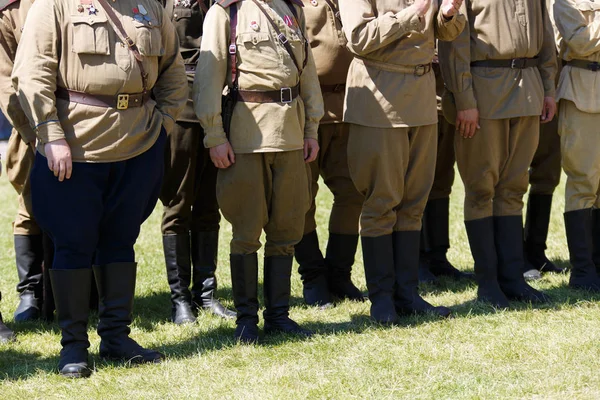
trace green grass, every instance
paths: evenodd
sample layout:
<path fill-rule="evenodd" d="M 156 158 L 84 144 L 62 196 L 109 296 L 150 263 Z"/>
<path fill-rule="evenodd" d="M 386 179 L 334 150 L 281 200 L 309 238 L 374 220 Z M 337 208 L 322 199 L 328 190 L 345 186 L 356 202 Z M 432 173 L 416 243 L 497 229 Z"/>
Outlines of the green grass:
<path fill-rule="evenodd" d="M 16 196 L 4 177 L 0 180 L 0 249 L 0 289 L 5 296 L 0 306 L 8 323 L 18 334 L 19 342 L 0 346 L 0 399 L 44 399 L 55 398 L 118 399 L 248 398 L 265 399 L 329 398 L 490 399 L 500 398 L 575 399 L 600 399 L 600 310 L 598 298 L 566 288 L 567 276 L 546 276 L 533 286 L 547 291 L 555 301 L 539 308 L 517 303 L 514 310 L 497 312 L 490 308 L 473 302 L 476 292 L 475 285 L 443 281 L 441 286 L 421 288 L 432 304 L 452 306 L 456 318 L 442 321 L 426 317 L 403 318 L 397 327 L 387 328 L 372 324 L 368 319 L 369 303 L 342 302 L 332 309 L 321 311 L 302 305 L 300 278 L 293 274 L 291 316 L 319 333 L 309 341 L 277 335 L 256 346 L 239 346 L 232 341 L 234 324 L 202 313 L 195 325 L 180 327 L 169 322 L 170 305 L 162 252 L 159 226 L 161 206 L 144 226 L 137 247 L 139 271 L 132 336 L 144 345 L 159 349 L 169 357 L 163 364 L 130 368 L 120 364 L 105 362 L 98 357 L 99 339 L 94 329 L 97 319 L 93 316 L 90 327 L 91 357 L 95 372 L 89 380 L 64 380 L 55 373 L 60 348 L 58 327 L 54 324 L 37 323 L 13 324 L 12 315 L 18 300 L 15 292 L 16 276 L 11 226 L 16 204 Z M 448 257 L 461 269 L 473 269 L 462 221 L 462 185 L 457 181 L 452 199 L 452 248 Z M 568 257 L 562 221 L 563 189 L 562 185 L 555 197 L 548 256 L 564 266 Z M 227 263 L 231 227 L 224 221 L 222 230 L 218 274 L 220 281 L 219 296 L 232 307 L 229 269 Z M 332 195 L 324 188 L 318 193 L 321 242 L 326 242 L 327 211 Z M 362 257 L 359 251 L 353 275 L 354 281 L 365 291 Z"/>

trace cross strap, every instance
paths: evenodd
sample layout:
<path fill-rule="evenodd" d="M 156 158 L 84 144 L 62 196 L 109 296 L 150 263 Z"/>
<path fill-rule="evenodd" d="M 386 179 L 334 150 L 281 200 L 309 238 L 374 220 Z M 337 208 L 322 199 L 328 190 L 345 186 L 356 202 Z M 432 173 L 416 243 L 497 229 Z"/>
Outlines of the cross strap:
<path fill-rule="evenodd" d="M 335 18 L 337 19 L 340 24 L 340 26 L 342 26 L 342 22 L 340 12 L 336 5 L 330 0 L 325 0 L 334 14 Z"/>

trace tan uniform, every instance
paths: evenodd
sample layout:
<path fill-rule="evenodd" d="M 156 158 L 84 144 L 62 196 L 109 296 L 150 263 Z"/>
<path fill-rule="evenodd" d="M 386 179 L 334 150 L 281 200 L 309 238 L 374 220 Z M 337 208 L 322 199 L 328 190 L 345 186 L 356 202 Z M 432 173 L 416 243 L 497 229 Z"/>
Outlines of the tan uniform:
<path fill-rule="evenodd" d="M 234 109 L 229 140 L 236 155 L 236 162 L 228 168 L 219 171 L 217 181 L 217 198 L 224 217 L 232 223 L 234 232 L 231 248 L 231 254 L 252 254 L 260 248 L 259 239 L 263 228 L 267 235 L 265 256 L 293 255 L 295 244 L 302 238 L 304 217 L 309 205 L 309 194 L 306 170 L 303 160 L 304 138 L 317 138 L 318 123 L 323 115 L 323 103 L 314 61 L 310 47 L 306 53 L 301 31 L 305 32 L 305 21 L 300 7 L 294 6 L 300 16 L 299 27 L 287 25 L 284 21 L 292 18 L 288 5 L 282 0 L 265 1 L 261 3 L 290 42 L 295 56 L 300 64 L 308 56 L 307 64 L 301 76 L 266 17 L 252 1 L 246 0 L 237 3 L 238 15 L 236 40 L 240 90 L 269 91 L 300 85 L 300 95 L 287 104 L 276 102 L 259 103 L 238 101 Z M 221 97 L 224 86 L 231 84 L 230 48 L 230 7 L 212 6 L 207 15 L 204 26 L 204 35 L 194 85 L 194 101 L 196 113 L 205 131 L 204 145 L 210 148 L 227 142 L 221 119 Z"/>
<path fill-rule="evenodd" d="M 468 26 L 455 42 L 439 44 L 445 83 L 454 96 L 458 110 L 478 108 L 481 127 L 472 139 L 464 139 L 459 135 L 454 136 L 458 168 L 466 188 L 465 219 L 471 220 L 494 216 L 520 215 L 523 207 L 522 197 L 527 190 L 528 179 L 527 172 L 538 144 L 539 132 L 539 116 L 542 110 L 544 96 L 553 97 L 556 62 L 554 40 L 548 14 L 542 2 L 531 0 L 522 0 L 511 2 L 500 2 L 488 0 L 466 1 Z M 505 68 L 471 67 L 469 63 L 484 60 L 505 60 L 538 57 L 538 68 L 513 69 Z"/>

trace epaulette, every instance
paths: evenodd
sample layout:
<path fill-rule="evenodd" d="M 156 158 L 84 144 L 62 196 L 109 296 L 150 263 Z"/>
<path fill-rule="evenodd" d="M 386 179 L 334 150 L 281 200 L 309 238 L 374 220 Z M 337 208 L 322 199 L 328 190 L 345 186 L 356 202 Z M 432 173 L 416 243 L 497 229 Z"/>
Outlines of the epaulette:
<path fill-rule="evenodd" d="M 4 11 L 8 6 L 14 3 L 16 3 L 21 0 L 0 0 L 0 11 Z"/>
<path fill-rule="evenodd" d="M 218 0 L 217 2 L 221 7 L 226 8 L 232 5 L 239 2 L 243 0 Z M 1 1 L 3 0 L 0 0 Z"/>
<path fill-rule="evenodd" d="M 285 0 L 292 3 L 300 7 L 304 7 L 304 3 L 300 0 Z"/>

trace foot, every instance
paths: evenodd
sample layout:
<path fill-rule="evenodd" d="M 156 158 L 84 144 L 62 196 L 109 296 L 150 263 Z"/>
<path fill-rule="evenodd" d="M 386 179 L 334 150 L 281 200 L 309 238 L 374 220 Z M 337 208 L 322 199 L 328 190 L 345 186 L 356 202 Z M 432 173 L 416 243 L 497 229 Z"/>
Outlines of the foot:
<path fill-rule="evenodd" d="M 336 279 L 336 277 L 330 277 L 329 282 L 329 288 L 331 295 L 337 298 L 341 299 L 345 299 L 362 302 L 365 301 L 365 297 L 363 293 L 353 284 L 350 278 L 344 279 Z"/>
<path fill-rule="evenodd" d="M 272 320 L 265 320 L 264 329 L 266 335 L 281 333 L 289 334 L 307 337 L 307 338 L 312 336 L 315 334 L 313 332 L 307 329 L 303 328 L 289 317 L 282 317 Z"/>
<path fill-rule="evenodd" d="M 540 267 L 540 271 L 543 273 L 558 273 L 556 274 L 565 273 L 567 269 L 558 267 L 547 259 L 546 258 L 547 261 Z"/>
<path fill-rule="evenodd" d="M 3 323 L 1 313 L 0 315 L 0 343 L 5 343 L 10 342 L 15 340 L 15 336 L 13 331 L 11 330 Z"/>
<path fill-rule="evenodd" d="M 235 340 L 242 344 L 253 344 L 257 343 L 259 339 L 258 328 L 256 324 L 252 323 L 241 323 L 236 326 L 234 336 Z"/>
<path fill-rule="evenodd" d="M 23 322 L 32 321 L 36 320 L 40 318 L 40 312 L 39 301 L 35 297 L 33 293 L 23 293 L 20 297 L 20 302 L 14 314 L 14 318 L 15 322 Z"/>
<path fill-rule="evenodd" d="M 478 289 L 477 294 L 477 300 L 486 303 L 488 303 L 494 307 L 498 308 L 503 309 L 509 308 L 509 300 L 501 289 L 497 282 L 492 283 L 481 284 L 480 282 Z"/>
<path fill-rule="evenodd" d="M 389 298 L 371 299 L 371 303 L 370 312 L 371 319 L 380 324 L 385 325 L 392 325 L 397 321 L 398 317 L 391 295 Z"/>
<path fill-rule="evenodd" d="M 303 295 L 305 303 L 310 306 L 327 307 L 333 306 L 327 280 L 325 274 L 319 274 L 313 277 L 304 277 L 303 282 Z"/>
<path fill-rule="evenodd" d="M 513 300 L 526 302 L 537 303 L 548 303 L 551 299 L 545 294 L 535 289 L 524 282 L 521 284 L 516 284 L 508 286 L 500 286 L 503 292 L 509 300 Z"/>
<path fill-rule="evenodd" d="M 412 303 L 408 304 L 397 305 L 396 310 L 399 315 L 411 315 L 418 314 L 416 315 L 432 314 L 443 318 L 447 318 L 451 316 L 452 312 L 449 308 L 441 306 L 434 306 L 430 304 L 420 297 L 421 296 L 415 295 Z"/>
<path fill-rule="evenodd" d="M 419 283 L 426 284 L 436 284 L 438 281 L 437 277 L 432 273 L 429 267 L 429 262 L 425 260 L 421 259 L 419 263 L 418 274 L 418 279 Z"/>
<path fill-rule="evenodd" d="M 583 290 L 596 293 L 600 293 L 600 279 L 596 276 L 587 277 L 589 278 L 579 277 L 575 278 L 572 274 L 569 283 L 569 287 L 574 289 Z"/>
<path fill-rule="evenodd" d="M 213 298 L 208 299 L 202 299 L 198 301 L 195 301 L 195 303 L 200 305 L 200 308 L 216 316 L 226 319 L 234 319 L 236 316 L 236 312 L 228 309 L 217 299 Z"/>
<path fill-rule="evenodd" d="M 88 365 L 88 358 L 87 343 L 85 346 L 75 345 L 66 346 L 61 350 L 58 368 L 61 376 L 69 378 L 86 378 L 90 376 L 92 372 Z"/>
<path fill-rule="evenodd" d="M 164 355 L 156 351 L 144 348 L 128 336 L 123 336 L 116 338 L 112 338 L 108 340 L 102 339 L 99 353 L 102 358 L 125 361 L 133 364 L 152 363 L 161 363 L 164 358 Z"/>
<path fill-rule="evenodd" d="M 172 322 L 178 325 L 187 324 L 197 322 L 195 317 L 191 305 L 187 302 L 183 301 L 173 302 L 172 309 Z"/>
<path fill-rule="evenodd" d="M 565 273 L 566 269 L 558 267 L 554 264 L 548 259 L 543 251 L 538 251 L 536 255 L 531 251 L 527 252 L 526 250 L 525 255 L 526 263 L 530 269 L 534 269 L 540 272 L 545 273 Z"/>
<path fill-rule="evenodd" d="M 447 260 L 431 260 L 429 263 L 429 269 L 434 276 L 437 277 L 443 276 L 458 280 L 462 279 L 471 280 L 475 277 L 473 273 L 468 273 L 461 271 L 456 268 Z"/>

